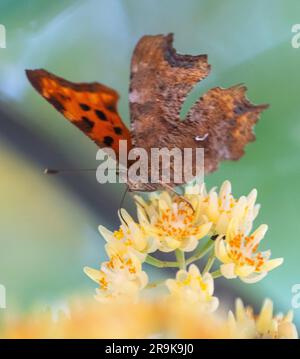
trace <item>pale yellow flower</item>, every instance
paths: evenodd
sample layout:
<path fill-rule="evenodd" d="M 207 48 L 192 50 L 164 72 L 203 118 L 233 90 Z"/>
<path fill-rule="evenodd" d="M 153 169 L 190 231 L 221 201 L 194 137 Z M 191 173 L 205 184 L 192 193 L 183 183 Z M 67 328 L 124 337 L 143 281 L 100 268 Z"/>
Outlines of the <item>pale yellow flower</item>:
<path fill-rule="evenodd" d="M 139 222 L 149 236 L 158 241 L 158 249 L 164 252 L 168 252 L 180 249 L 187 252 L 192 251 L 196 248 L 199 240 L 208 234 L 211 227 L 211 223 L 209 223 L 204 215 L 199 210 L 198 199 L 195 195 L 188 203 L 177 195 L 170 194 L 164 191 L 159 194 L 155 193 L 150 195 L 150 199 L 146 201 L 136 195 L 136 200 L 138 204 L 138 214 Z"/>
<path fill-rule="evenodd" d="M 247 236 L 242 232 L 239 231 L 239 223 L 233 220 L 227 231 L 225 238 L 219 235 L 215 243 L 215 256 L 223 263 L 220 267 L 220 270 L 223 276 L 229 279 L 238 277 L 243 281 L 249 283 L 253 283 L 263 278 L 267 273 L 269 271 L 277 267 L 283 263 L 283 258 L 280 258 L 269 260 L 272 251 L 265 251 L 263 252 L 257 251 L 260 242 L 263 238 L 268 228 L 267 225 L 262 225 L 251 235 Z"/>
<path fill-rule="evenodd" d="M 256 189 L 253 189 L 248 196 L 242 196 L 238 199 L 235 199 L 232 194 L 231 184 L 229 181 L 225 181 L 221 187 L 219 193 L 216 191 L 216 187 L 212 188 L 208 193 L 205 186 L 206 185 L 190 185 L 186 187 L 185 191 L 187 198 L 198 197 L 199 207 L 200 211 L 207 216 L 208 221 L 212 222 L 213 224 L 210 231 L 210 235 L 225 235 L 230 222 L 238 219 L 240 228 L 243 233 L 247 234 L 251 231 L 253 222 L 257 216 L 259 211 L 260 205 L 256 204 L 257 193 Z"/>
<path fill-rule="evenodd" d="M 194 305 L 204 311 L 208 312 L 212 312 L 216 310 L 220 301 L 217 298 L 213 296 L 214 288 L 214 282 L 212 276 L 208 273 L 206 273 L 202 276 L 197 266 L 193 264 L 189 266 L 188 271 L 184 270 L 180 270 L 177 272 L 176 279 L 169 279 L 165 282 L 168 288 L 173 299 L 178 300 L 186 305 Z"/>
<path fill-rule="evenodd" d="M 97 291 L 96 298 L 100 301 L 107 301 L 113 299 L 123 298 L 128 297 L 134 301 L 138 298 L 139 292 L 148 284 L 148 276 L 142 269 L 141 261 L 130 251 L 124 252 L 120 251 L 118 247 L 114 253 L 114 247 L 110 254 L 110 260 L 102 264 L 100 270 L 87 267 L 84 268 L 84 272 L 93 280 L 99 284 L 99 288 L 95 290 Z"/>
<path fill-rule="evenodd" d="M 298 337 L 297 329 L 293 323 L 293 314 L 291 311 L 286 315 L 284 316 L 280 314 L 273 317 L 273 305 L 272 300 L 266 299 L 259 315 L 255 316 L 251 307 L 244 307 L 243 302 L 237 298 L 236 305 L 235 315 L 230 311 L 228 315 L 228 326 L 232 336 L 236 337 L 252 339 L 258 338 L 269 339 L 297 339 Z"/>
<path fill-rule="evenodd" d="M 109 255 L 113 248 L 114 252 L 118 246 L 119 249 L 123 246 L 127 248 L 127 250 L 131 250 L 138 256 L 140 260 L 144 261 L 148 253 L 154 252 L 157 248 L 157 243 L 154 239 L 147 236 L 143 228 L 133 220 L 126 210 L 121 209 L 121 215 L 119 215 L 121 221 L 121 225 L 117 231 L 112 232 L 103 226 L 99 226 L 99 230 L 101 234 L 107 242 L 106 249 Z"/>
<path fill-rule="evenodd" d="M 160 298 L 149 300 L 142 299 L 136 303 L 125 301 L 111 301 L 104 303 L 82 297 L 76 297 L 67 301 L 69 315 L 62 311 L 55 322 L 50 311 L 42 311 L 37 308 L 25 314 L 18 313 L 16 308 L 7 309 L 3 315 L 0 330 L 0 338 L 16 338 L 20 339 L 39 338 L 151 338 L 190 338 L 246 338 L 250 339 L 263 338 L 298 338 L 297 331 L 292 321 L 292 312 L 284 316 L 280 315 L 273 317 L 272 310 L 272 303 L 268 300 L 264 305 L 260 315 L 254 316 L 252 308 L 245 308 L 240 300 L 237 304 L 235 314 L 229 312 L 228 319 L 220 313 L 195 312 L 194 307 L 188 304 L 179 308 L 176 301 L 170 301 Z"/>
<path fill-rule="evenodd" d="M 178 310 L 177 304 L 171 305 L 169 301 L 159 298 L 155 300 L 148 300 L 142 299 L 138 302 L 120 301 L 111 301 L 104 303 L 82 297 L 75 297 L 67 301 L 70 315 L 60 314 L 55 322 L 50 311 L 41 311 L 36 308 L 25 314 L 18 313 L 16 308 L 8 308 L 3 315 L 0 328 L 0 338 L 32 339 L 53 338 L 71 339 L 91 338 L 138 339 L 136 338 L 151 339 L 155 338 L 164 339 L 177 338 L 181 339 L 190 338 L 225 338 L 229 337 L 227 325 L 227 321 L 214 313 L 197 313 L 191 308 L 187 306 Z"/>

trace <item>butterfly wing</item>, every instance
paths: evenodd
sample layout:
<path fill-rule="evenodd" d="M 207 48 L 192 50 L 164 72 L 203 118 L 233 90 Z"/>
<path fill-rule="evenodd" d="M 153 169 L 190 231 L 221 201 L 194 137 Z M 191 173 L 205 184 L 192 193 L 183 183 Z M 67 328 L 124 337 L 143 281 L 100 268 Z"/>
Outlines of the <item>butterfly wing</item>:
<path fill-rule="evenodd" d="M 131 124 L 133 141 L 136 146 L 143 147 L 149 152 L 152 147 L 161 148 L 204 148 L 205 154 L 205 172 L 209 173 L 217 169 L 219 162 L 223 160 L 238 160 L 244 153 L 244 147 L 250 141 L 254 140 L 253 127 L 257 121 L 261 112 L 269 106 L 265 105 L 254 106 L 245 96 L 246 86 L 235 86 L 227 89 L 215 88 L 208 91 L 189 111 L 184 121 L 180 121 L 180 111 L 184 101 L 194 85 L 206 77 L 210 70 L 206 55 L 193 56 L 189 55 L 178 55 L 172 45 L 173 35 L 159 36 L 145 36 L 138 43 L 132 58 L 130 96 Z M 156 136 L 150 136 L 153 132 Z"/>
<path fill-rule="evenodd" d="M 171 131 L 176 128 L 180 120 L 180 111 L 186 97 L 195 84 L 206 77 L 210 70 L 206 55 L 193 56 L 187 55 L 178 55 L 172 45 L 174 35 L 170 34 L 166 36 L 161 35 L 151 36 L 145 36 L 140 39 L 134 51 L 131 64 L 131 78 L 129 98 L 130 105 L 132 136 L 134 145 L 149 150 L 153 147 L 160 147 L 160 141 Z M 149 136 L 152 132 L 156 136 Z"/>
<path fill-rule="evenodd" d="M 191 147 L 203 147 L 205 156 L 205 172 L 208 173 L 215 171 L 218 167 L 219 163 L 224 160 L 237 160 L 244 155 L 244 149 L 247 143 L 255 140 L 253 129 L 262 111 L 269 107 L 267 104 L 255 105 L 250 102 L 246 97 L 246 86 L 241 85 L 237 85 L 230 88 L 222 88 L 218 87 L 210 90 L 194 104 L 188 113 L 186 119 L 183 123 L 184 128 L 183 130 L 189 139 Z"/>
<path fill-rule="evenodd" d="M 176 144 L 180 148 L 204 148 L 204 156 L 205 173 L 209 173 L 215 171 L 218 167 L 219 163 L 224 160 L 238 160 L 244 153 L 244 149 L 247 143 L 255 140 L 253 129 L 262 111 L 266 109 L 269 105 L 254 105 L 246 98 L 245 94 L 247 89 L 242 85 L 238 85 L 225 89 L 219 87 L 211 89 L 192 106 L 186 117 L 185 121 L 181 122 L 176 130 L 170 133 L 169 140 Z"/>
<path fill-rule="evenodd" d="M 128 150 L 131 146 L 131 139 L 130 132 L 122 121 L 117 111 L 117 102 L 119 97 L 116 91 L 106 86 L 99 83 L 73 83 L 50 73 L 42 69 L 37 70 L 27 70 L 26 73 L 29 80 L 35 89 L 67 119 L 82 131 L 100 147 L 111 147 L 118 155 L 118 146 L 119 140 L 127 140 Z"/>

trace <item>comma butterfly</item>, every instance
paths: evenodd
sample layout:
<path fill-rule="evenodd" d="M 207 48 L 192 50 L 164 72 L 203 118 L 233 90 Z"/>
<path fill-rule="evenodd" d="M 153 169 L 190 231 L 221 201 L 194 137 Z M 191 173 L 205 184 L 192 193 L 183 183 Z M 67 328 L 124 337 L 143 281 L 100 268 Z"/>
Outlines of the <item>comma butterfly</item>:
<path fill-rule="evenodd" d="M 238 85 L 228 88 L 213 88 L 203 95 L 191 108 L 182 122 L 180 118 L 180 111 L 185 99 L 193 87 L 208 75 L 210 70 L 206 55 L 195 56 L 178 54 L 173 47 L 173 34 L 168 35 L 144 36 L 139 40 L 132 57 L 129 96 L 131 119 L 131 132 L 124 124 L 117 111 L 118 92 L 100 83 L 73 83 L 52 74 L 44 70 L 26 70 L 27 76 L 33 86 L 42 96 L 100 147 L 110 147 L 118 154 L 120 140 L 126 140 L 128 150 L 139 146 L 149 152 L 154 148 L 204 148 L 205 160 L 205 173 L 214 172 L 221 160 L 238 160 L 244 153 L 244 148 L 247 143 L 254 140 L 253 128 L 261 113 L 268 105 L 254 105 L 245 98 L 246 86 Z M 130 190 L 151 191 L 159 189 L 162 184 L 140 183 L 128 183 Z M 172 187 L 178 183 L 172 181 L 165 184 Z"/>

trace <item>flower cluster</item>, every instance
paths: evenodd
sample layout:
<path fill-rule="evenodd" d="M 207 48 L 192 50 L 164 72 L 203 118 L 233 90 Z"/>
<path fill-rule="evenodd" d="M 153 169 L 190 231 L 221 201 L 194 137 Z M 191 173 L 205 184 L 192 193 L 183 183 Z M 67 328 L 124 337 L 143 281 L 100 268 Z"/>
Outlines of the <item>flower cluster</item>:
<path fill-rule="evenodd" d="M 212 224 L 199 208 L 199 196 L 193 196 L 189 201 L 185 197 L 181 197 L 164 192 L 157 194 L 155 193 L 150 195 L 150 200 L 146 201 L 137 196 L 135 197 L 138 204 L 138 217 L 140 225 L 146 232 L 147 234 L 157 242 L 158 249 L 163 252 L 170 252 L 178 249 L 187 252 L 193 251 L 197 246 L 199 241 L 208 234 L 211 228 Z"/>
<path fill-rule="evenodd" d="M 200 303 L 201 304 L 199 308 L 201 311 L 212 312 L 216 310 L 219 304 L 219 298 L 213 297 L 214 287 L 214 283 L 211 274 L 205 273 L 202 277 L 197 265 L 191 264 L 188 271 L 180 270 L 177 272 L 176 279 L 169 279 L 166 281 L 166 285 L 175 301 L 179 301 L 185 305 L 186 301 L 190 305 L 194 304 L 198 307 Z"/>
<path fill-rule="evenodd" d="M 110 260 L 101 264 L 100 270 L 87 267 L 84 268 L 85 273 L 93 280 L 99 284 L 96 297 L 99 301 L 106 301 L 115 298 L 137 298 L 140 290 L 144 288 L 148 282 L 148 276 L 142 269 L 142 263 L 145 259 L 148 253 L 156 249 L 151 240 L 146 237 L 142 228 L 136 224 L 125 210 L 122 210 L 121 221 L 122 223 L 118 231 L 112 232 L 100 225 L 99 230 L 107 242 L 105 248 Z"/>
<path fill-rule="evenodd" d="M 212 313 L 218 308 L 219 300 L 214 295 L 214 279 L 222 276 L 228 279 L 239 278 L 246 283 L 253 283 L 261 279 L 271 270 L 277 267 L 283 262 L 282 258 L 270 259 L 271 252 L 258 250 L 268 228 L 264 223 L 253 231 L 253 223 L 258 214 L 260 206 L 256 204 L 257 190 L 252 190 L 248 196 L 233 198 L 230 181 L 225 181 L 218 192 L 215 187 L 208 192 L 204 185 L 186 185 L 182 195 L 167 191 L 151 193 L 146 199 L 140 196 L 134 196 L 137 207 L 137 222 L 122 208 L 119 214 L 121 226 L 113 232 L 102 226 L 98 228 L 107 243 L 105 247 L 109 260 L 101 265 L 99 270 L 85 267 L 85 273 L 99 284 L 96 297 L 101 301 L 111 301 L 111 299 L 128 298 L 134 302 L 138 300 L 141 290 L 154 287 L 158 284 L 149 282 L 148 276 L 142 268 L 145 263 L 161 268 L 178 268 L 175 279 L 170 278 L 162 282 L 166 290 L 166 298 L 181 305 L 192 307 L 198 312 Z M 276 319 L 269 319 L 267 332 L 272 336 L 280 337 L 283 328 L 292 333 L 290 316 Z M 246 311 L 247 325 L 256 336 L 264 336 L 265 332 L 261 330 L 263 320 L 256 319 Z M 242 305 L 238 302 L 238 314 L 235 318 L 231 312 L 228 320 L 231 330 L 239 330 Z M 172 261 L 159 259 L 158 252 L 175 253 Z M 202 270 L 194 263 L 202 258 L 207 258 Z M 219 263 L 216 267 L 216 259 Z"/>
<path fill-rule="evenodd" d="M 137 302 L 126 302 L 126 310 L 124 310 L 124 303 L 119 301 L 111 301 L 104 303 L 82 297 L 73 297 L 67 301 L 65 310 L 59 312 L 54 308 L 48 307 L 44 309 L 36 308 L 28 313 L 16 316 L 16 312 L 4 316 L 0 330 L 0 338 L 30 339 L 53 338 L 115 338 L 134 338 L 157 338 L 161 339 L 170 338 L 190 339 L 195 338 L 221 338 L 228 339 L 232 338 L 247 339 L 267 338 L 269 339 L 298 338 L 297 332 L 290 313 L 284 316 L 280 314 L 273 317 L 272 302 L 268 299 L 257 317 L 251 307 L 245 308 L 241 301 L 237 300 L 235 315 L 230 311 L 228 316 L 224 313 L 214 313 L 202 311 L 195 311 L 195 306 L 179 306 L 177 300 L 154 300 L 144 299 Z"/>
<path fill-rule="evenodd" d="M 273 304 L 271 300 L 266 299 L 258 316 L 255 316 L 251 307 L 247 307 L 245 308 L 243 303 L 240 299 L 236 299 L 236 306 L 235 315 L 230 311 L 228 315 L 228 326 L 229 332 L 233 337 L 237 337 L 251 339 L 297 339 L 298 336 L 296 328 L 292 321 L 293 319 L 293 314 L 290 310 L 286 315 L 280 314 L 273 316 Z"/>

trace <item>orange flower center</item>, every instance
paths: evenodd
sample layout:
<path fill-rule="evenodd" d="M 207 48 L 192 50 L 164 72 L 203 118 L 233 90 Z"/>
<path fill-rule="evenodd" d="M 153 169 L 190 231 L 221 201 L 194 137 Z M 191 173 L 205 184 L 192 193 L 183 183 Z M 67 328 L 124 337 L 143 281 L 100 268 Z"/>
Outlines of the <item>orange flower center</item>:
<path fill-rule="evenodd" d="M 195 219 L 195 214 L 188 204 L 184 202 L 175 203 L 174 208 L 168 208 L 160 213 L 160 218 L 153 224 L 159 237 L 165 237 L 167 236 L 175 238 L 176 240 L 180 240 L 184 239 L 189 236 L 197 234 L 198 230 L 194 223 Z"/>
<path fill-rule="evenodd" d="M 254 238 L 255 239 L 253 235 L 245 237 L 241 234 L 239 234 L 229 241 L 230 248 L 229 253 L 230 257 L 240 266 L 247 265 L 254 266 L 256 271 L 260 271 L 261 267 L 265 263 L 265 259 L 261 252 L 255 253 L 258 248 L 258 244 L 253 245 Z"/>

